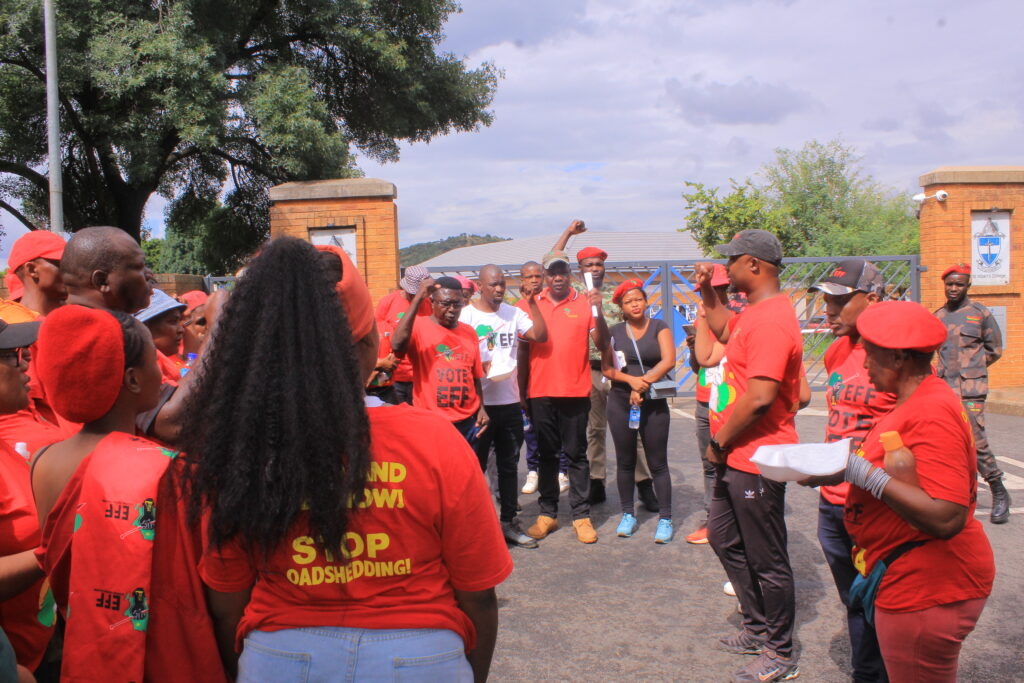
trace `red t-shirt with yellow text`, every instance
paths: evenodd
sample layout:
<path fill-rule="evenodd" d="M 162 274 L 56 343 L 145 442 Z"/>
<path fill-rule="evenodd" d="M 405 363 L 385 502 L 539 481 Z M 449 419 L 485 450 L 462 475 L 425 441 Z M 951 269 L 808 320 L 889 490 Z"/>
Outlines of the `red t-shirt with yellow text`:
<path fill-rule="evenodd" d="M 795 415 L 799 407 L 800 380 L 803 374 L 801 332 L 795 313 L 787 297 L 780 294 L 751 305 L 729 321 L 730 334 L 722 363 L 722 381 L 713 386 L 709 406 L 710 431 L 714 437 L 733 412 L 737 399 L 747 391 L 750 378 L 763 377 L 779 382 L 776 399 L 765 414 L 730 443 L 727 464 L 737 470 L 755 474 L 761 473 L 750 459 L 761 445 L 798 443 L 798 437 L 795 425 Z"/>
<path fill-rule="evenodd" d="M 405 404 L 368 408 L 371 431 L 372 464 L 369 479 L 344 539 L 349 562 L 313 543 L 301 517 L 285 543 L 263 564 L 255 567 L 237 540 L 207 552 L 199 567 L 204 581 L 215 590 L 232 593 L 255 585 L 237 632 L 238 644 L 252 630 L 272 631 L 304 627 L 327 626 L 373 629 L 448 629 L 460 634 L 468 651 L 475 647 L 476 636 L 472 621 L 458 608 L 453 590 L 476 591 L 491 589 L 509 576 L 513 567 L 483 475 L 473 452 L 458 432 L 436 414 Z"/>
<path fill-rule="evenodd" d="M 404 316 L 408 310 L 410 302 L 405 296 L 404 290 L 399 289 L 383 297 L 378 303 L 375 313 L 375 317 L 379 324 L 380 334 L 389 338 L 398 323 Z M 407 357 L 401 356 L 393 374 L 393 382 L 413 382 L 413 367 Z M 417 312 L 417 316 L 429 316 L 432 312 L 432 308 L 429 298 L 424 298 Z"/>
<path fill-rule="evenodd" d="M 927 541 L 923 545 L 910 550 L 888 567 L 875 600 L 876 607 L 899 612 L 919 611 L 935 606 L 988 596 L 991 591 L 995 570 L 992 550 L 982 525 L 974 516 L 977 490 L 977 463 L 972 431 L 960 400 L 942 379 L 929 375 L 906 401 L 881 418 L 865 437 L 859 453 L 877 467 L 884 466 L 884 451 L 880 439 L 882 432 L 896 431 L 913 454 L 921 488 L 932 498 L 948 501 L 967 508 L 967 520 L 963 529 L 950 539 L 940 539 L 915 529 L 886 504 L 859 487 L 850 487 L 844 511 L 845 526 L 854 544 L 852 555 L 855 567 L 865 575 L 902 543 L 913 541 Z"/>
<path fill-rule="evenodd" d="M 547 326 L 547 342 L 530 342 L 529 349 L 530 356 L 528 394 L 529 398 L 548 397 L 589 397 L 592 384 L 589 359 L 589 343 L 590 333 L 595 324 L 591 306 L 588 299 L 581 293 L 573 289 L 567 298 L 557 302 L 551 299 L 550 289 L 545 289 L 535 298 Z M 529 313 L 529 308 L 524 301 L 520 301 L 521 307 Z"/>
<path fill-rule="evenodd" d="M 849 337 L 841 337 L 833 342 L 825 353 L 824 363 L 828 376 L 826 396 L 829 411 L 825 441 L 829 443 L 851 438 L 851 452 L 860 448 L 863 438 L 881 416 L 891 411 L 895 404 L 896 397 L 892 394 L 878 391 L 870 381 L 864 367 L 865 351 L 861 343 L 852 344 Z M 844 504 L 850 483 L 843 482 L 834 486 L 824 486 L 820 488 L 821 495 L 830 503 L 836 505 Z"/>
<path fill-rule="evenodd" d="M 452 330 L 434 322 L 432 318 L 424 317 L 415 322 L 405 353 L 413 368 L 413 404 L 436 411 L 453 423 L 475 415 L 479 410 L 482 398 L 476 393 L 475 380 L 484 376 L 476 332 L 469 325 L 459 322 Z"/>

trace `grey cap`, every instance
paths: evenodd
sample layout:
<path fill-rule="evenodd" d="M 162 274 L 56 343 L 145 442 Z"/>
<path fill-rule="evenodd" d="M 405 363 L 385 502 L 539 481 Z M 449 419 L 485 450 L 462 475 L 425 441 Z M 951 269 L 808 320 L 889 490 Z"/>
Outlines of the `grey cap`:
<path fill-rule="evenodd" d="M 425 267 L 416 265 L 406 267 L 403 277 L 400 282 L 402 289 L 411 295 L 415 295 L 419 288 L 420 283 L 425 279 L 430 277 L 430 271 Z"/>
<path fill-rule="evenodd" d="M 716 246 L 717 251 L 724 256 L 730 257 L 748 254 L 759 259 L 778 265 L 780 264 L 783 257 L 782 245 L 776 236 L 768 231 L 757 229 L 748 229 L 737 233 L 729 243 Z"/>
<path fill-rule="evenodd" d="M 817 283 L 809 288 L 808 291 L 820 291 L 827 294 L 839 296 L 858 291 L 876 294 L 881 297 L 884 293 L 884 282 L 880 270 L 872 263 L 862 258 L 851 258 L 838 263 L 834 269 Z"/>
<path fill-rule="evenodd" d="M 140 321 L 144 323 L 149 321 L 169 311 L 186 309 L 187 305 L 176 300 L 167 294 L 162 290 L 154 288 L 152 292 L 149 306 L 135 313 L 134 316 Z"/>
<path fill-rule="evenodd" d="M 36 341 L 41 324 L 41 321 L 34 321 L 19 323 L 10 323 L 0 320 L 0 349 L 7 350 L 25 347 L 29 346 Z"/>

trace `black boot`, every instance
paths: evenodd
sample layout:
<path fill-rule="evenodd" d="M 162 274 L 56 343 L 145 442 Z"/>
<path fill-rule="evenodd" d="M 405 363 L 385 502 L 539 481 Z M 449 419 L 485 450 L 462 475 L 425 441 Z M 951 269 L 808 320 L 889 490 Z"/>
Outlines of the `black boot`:
<path fill-rule="evenodd" d="M 606 498 L 605 483 L 603 479 L 591 479 L 590 480 L 590 487 L 589 504 L 599 504 L 605 502 Z"/>
<path fill-rule="evenodd" d="M 650 512 L 659 512 L 660 508 L 653 486 L 653 479 L 645 479 L 637 483 L 638 496 L 645 509 Z"/>
<path fill-rule="evenodd" d="M 992 496 L 992 506 L 990 520 L 992 524 L 1002 524 L 1007 522 L 1010 514 L 1011 498 L 1001 478 L 990 481 L 989 484 Z"/>

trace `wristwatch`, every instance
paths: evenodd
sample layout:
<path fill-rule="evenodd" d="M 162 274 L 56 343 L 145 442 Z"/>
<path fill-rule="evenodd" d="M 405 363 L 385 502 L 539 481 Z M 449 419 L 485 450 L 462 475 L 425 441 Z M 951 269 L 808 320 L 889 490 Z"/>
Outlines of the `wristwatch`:
<path fill-rule="evenodd" d="M 722 446 L 713 436 L 710 440 L 709 444 L 715 453 L 720 454 L 727 454 L 728 448 Z"/>

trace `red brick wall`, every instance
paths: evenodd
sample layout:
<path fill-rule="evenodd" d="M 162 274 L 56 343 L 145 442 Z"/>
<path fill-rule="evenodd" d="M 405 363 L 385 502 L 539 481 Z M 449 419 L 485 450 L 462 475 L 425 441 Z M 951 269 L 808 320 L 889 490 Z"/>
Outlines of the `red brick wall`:
<path fill-rule="evenodd" d="M 397 224 L 397 207 L 392 199 L 383 197 L 357 198 L 346 197 L 330 199 L 300 199 L 274 202 L 270 208 L 271 236 L 288 235 L 308 240 L 310 229 L 323 228 L 331 224 L 341 227 L 352 225 L 356 227 L 357 261 L 375 301 L 397 287 L 399 271 Z"/>
<path fill-rule="evenodd" d="M 940 275 L 949 265 L 961 261 L 968 264 L 971 256 L 971 211 L 995 209 L 1011 211 L 1011 281 L 1007 286 L 974 286 L 970 291 L 971 297 L 987 306 L 1006 306 L 1006 328 L 1003 332 L 1005 350 L 1002 359 L 990 367 L 990 383 L 993 388 L 1024 384 L 1024 302 L 1020 296 L 1024 286 L 1024 183 L 937 183 L 923 187 L 929 197 L 939 190 L 946 190 L 950 197 L 944 202 L 928 199 L 922 204 L 920 216 L 921 240 L 921 263 L 929 269 L 922 274 L 922 303 L 931 309 L 940 307 L 945 301 Z"/>

